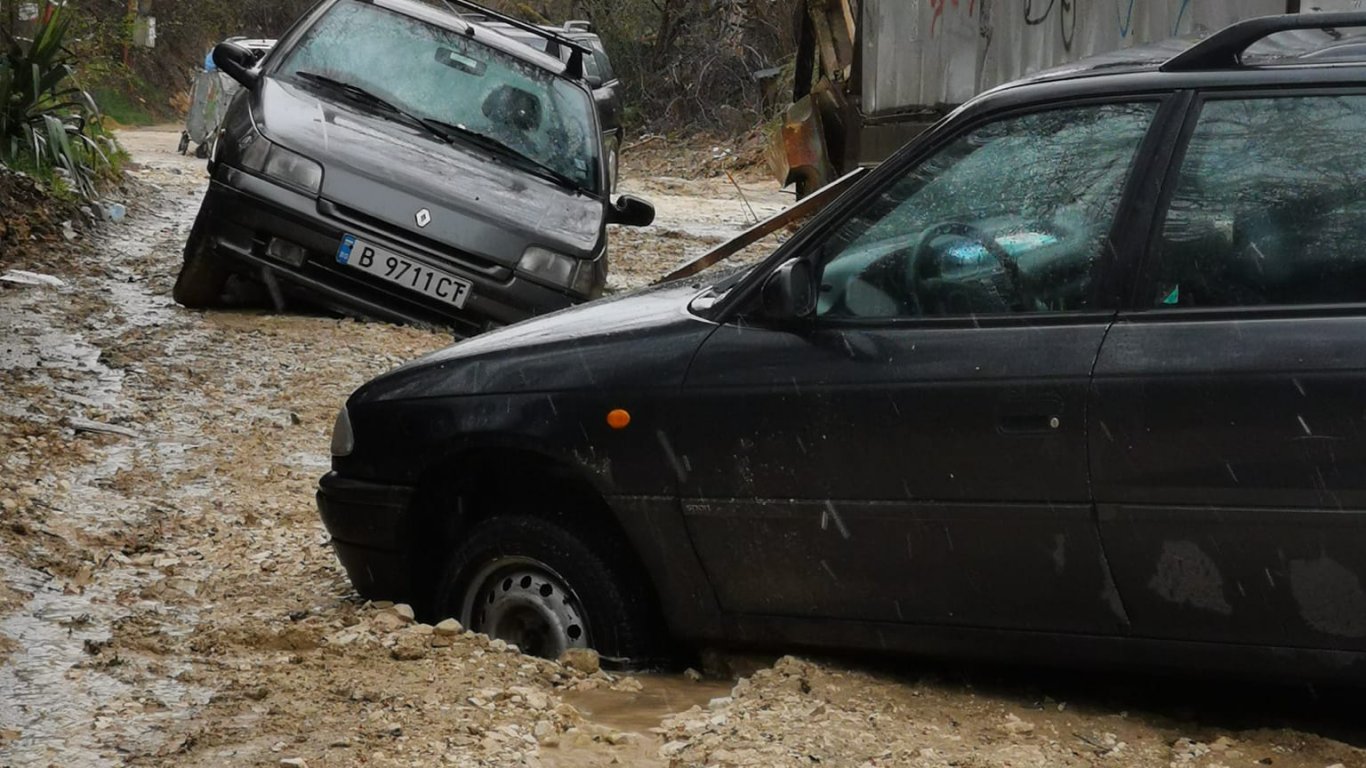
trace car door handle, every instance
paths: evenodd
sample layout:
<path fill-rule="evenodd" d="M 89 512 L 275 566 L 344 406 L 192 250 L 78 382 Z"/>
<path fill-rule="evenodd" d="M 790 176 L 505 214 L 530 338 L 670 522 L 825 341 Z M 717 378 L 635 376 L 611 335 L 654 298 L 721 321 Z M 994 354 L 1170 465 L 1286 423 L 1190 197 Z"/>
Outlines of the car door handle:
<path fill-rule="evenodd" d="M 1003 434 L 1030 434 L 1049 433 L 1059 431 L 1063 424 L 1063 401 L 1059 398 L 1045 397 L 1043 398 L 1011 399 L 1003 401 L 998 409 L 998 428 Z"/>

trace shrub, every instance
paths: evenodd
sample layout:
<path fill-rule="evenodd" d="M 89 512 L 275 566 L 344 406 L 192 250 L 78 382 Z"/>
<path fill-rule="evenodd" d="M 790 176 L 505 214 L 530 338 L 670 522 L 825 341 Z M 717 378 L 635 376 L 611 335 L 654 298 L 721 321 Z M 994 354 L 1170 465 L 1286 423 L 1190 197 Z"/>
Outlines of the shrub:
<path fill-rule="evenodd" d="M 110 169 L 109 153 L 117 148 L 112 139 L 102 128 L 98 109 L 91 96 L 74 83 L 74 56 L 66 46 L 72 12 L 49 4 L 31 40 L 22 40 L 4 31 L 0 36 L 0 163 L 13 167 L 30 167 L 42 175 L 59 176 L 71 190 L 89 199 L 96 196 L 95 182 L 99 174 Z"/>

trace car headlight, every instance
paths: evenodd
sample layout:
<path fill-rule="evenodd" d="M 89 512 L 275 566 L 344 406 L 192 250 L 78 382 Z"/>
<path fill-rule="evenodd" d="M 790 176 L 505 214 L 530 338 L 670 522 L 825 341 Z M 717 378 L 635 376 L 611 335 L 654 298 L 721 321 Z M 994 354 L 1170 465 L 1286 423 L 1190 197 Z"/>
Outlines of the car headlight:
<path fill-rule="evenodd" d="M 596 265 L 594 261 L 577 258 L 537 246 L 527 248 L 518 264 L 518 270 L 535 278 L 587 297 L 593 290 L 596 278 Z"/>
<path fill-rule="evenodd" d="M 331 455 L 335 457 L 342 457 L 349 456 L 354 448 L 354 438 L 347 408 L 343 407 L 337 415 L 332 434 L 330 449 Z"/>
<path fill-rule="evenodd" d="M 266 176 L 310 194 L 316 194 L 320 190 L 323 173 L 322 165 L 273 143 L 254 130 L 244 139 L 240 148 L 242 166 L 247 170 Z"/>

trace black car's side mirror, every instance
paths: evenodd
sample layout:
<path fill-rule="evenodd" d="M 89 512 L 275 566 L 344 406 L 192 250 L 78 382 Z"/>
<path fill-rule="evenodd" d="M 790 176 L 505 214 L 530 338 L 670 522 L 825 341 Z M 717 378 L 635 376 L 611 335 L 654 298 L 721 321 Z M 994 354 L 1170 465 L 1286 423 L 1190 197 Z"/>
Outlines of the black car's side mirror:
<path fill-rule="evenodd" d="M 655 218 L 655 209 L 652 203 L 643 199 L 630 195 L 622 195 L 608 209 L 607 223 L 638 227 L 651 225 Z"/>
<path fill-rule="evenodd" d="M 254 90 L 259 82 L 259 73 L 255 71 L 255 67 L 259 60 L 250 49 L 232 42 L 224 42 L 217 45 L 213 51 L 213 60 L 216 66 L 246 88 Z"/>
<path fill-rule="evenodd" d="M 782 264 L 764 282 L 761 293 L 763 311 L 766 316 L 777 319 L 806 317 L 816 310 L 816 296 L 814 276 L 810 265 L 806 260 L 794 258 Z"/>

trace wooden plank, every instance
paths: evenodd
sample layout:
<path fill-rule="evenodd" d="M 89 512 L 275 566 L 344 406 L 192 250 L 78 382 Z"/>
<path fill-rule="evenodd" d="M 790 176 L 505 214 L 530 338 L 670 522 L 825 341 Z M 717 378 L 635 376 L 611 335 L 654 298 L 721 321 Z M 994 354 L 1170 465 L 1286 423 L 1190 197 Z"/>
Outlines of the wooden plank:
<path fill-rule="evenodd" d="M 860 167 L 828 184 L 792 206 L 751 227 L 733 239 L 717 246 L 699 257 L 675 269 L 657 282 L 665 282 L 694 275 L 726 259 L 793 222 L 813 215 L 848 189 L 867 169 Z"/>

